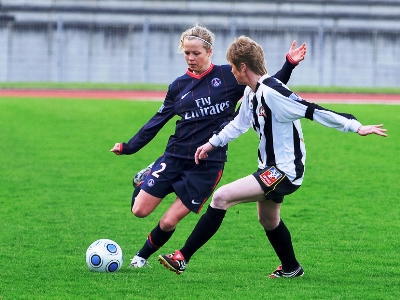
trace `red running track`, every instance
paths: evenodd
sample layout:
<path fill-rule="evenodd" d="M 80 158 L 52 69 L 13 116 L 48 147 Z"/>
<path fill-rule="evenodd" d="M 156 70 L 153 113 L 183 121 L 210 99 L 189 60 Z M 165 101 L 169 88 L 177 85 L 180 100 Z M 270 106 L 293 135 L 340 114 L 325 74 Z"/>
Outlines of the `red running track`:
<path fill-rule="evenodd" d="M 140 100 L 163 101 L 166 92 L 142 91 L 123 91 L 101 90 L 69 90 L 61 89 L 57 90 L 17 89 L 0 89 L 0 97 L 8 97 L 25 98 L 29 97 L 36 98 L 53 98 L 76 99 L 108 99 L 131 100 Z M 360 104 L 400 104 L 400 95 L 386 94 L 355 94 L 333 93 L 298 93 L 301 97 L 308 101 L 318 103 L 337 103 Z"/>

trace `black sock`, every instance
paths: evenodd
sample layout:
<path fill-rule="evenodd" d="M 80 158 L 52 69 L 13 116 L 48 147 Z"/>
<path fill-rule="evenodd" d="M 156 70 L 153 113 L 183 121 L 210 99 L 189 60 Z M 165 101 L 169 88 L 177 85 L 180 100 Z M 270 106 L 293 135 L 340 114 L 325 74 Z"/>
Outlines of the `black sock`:
<path fill-rule="evenodd" d="M 189 262 L 191 256 L 207 242 L 218 230 L 226 214 L 226 210 L 216 209 L 208 206 L 206 213 L 202 215 L 191 234 L 188 238 L 183 248 L 180 250 L 186 261 Z"/>
<path fill-rule="evenodd" d="M 167 232 L 162 230 L 158 224 L 150 233 L 147 238 L 145 243 L 142 248 L 138 251 L 137 255 L 145 259 L 147 259 L 161 247 L 169 240 L 173 233 L 174 233 L 175 229 L 172 230 Z"/>
<path fill-rule="evenodd" d="M 281 219 L 279 224 L 274 230 L 270 231 L 265 231 L 268 238 L 270 242 L 282 264 L 282 269 L 286 271 L 291 271 L 295 269 L 299 264 L 295 256 L 290 233 L 288 229 L 285 225 Z"/>

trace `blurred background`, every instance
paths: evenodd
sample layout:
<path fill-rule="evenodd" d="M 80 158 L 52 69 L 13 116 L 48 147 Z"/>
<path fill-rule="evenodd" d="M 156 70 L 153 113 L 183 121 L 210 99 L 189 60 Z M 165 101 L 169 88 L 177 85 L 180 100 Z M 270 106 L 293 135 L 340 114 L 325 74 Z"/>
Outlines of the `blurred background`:
<path fill-rule="evenodd" d="M 210 1 L 194 1 L 78 0 L 0 0 L 0 82 L 89 82 L 112 83 L 168 83 L 185 72 L 187 67 L 182 55 L 176 52 L 181 32 L 198 22 L 212 30 L 216 36 L 213 60 L 215 64 L 226 64 L 225 51 L 235 36 L 246 35 L 254 39 L 264 47 L 268 69 L 272 74 L 281 68 L 292 40 L 307 44 L 307 56 L 290 85 L 381 87 L 400 87 L 400 1 L 346 0 L 306 0 L 294 1 L 290 0 L 270 1 L 251 0 L 245 1 L 222 0 Z"/>

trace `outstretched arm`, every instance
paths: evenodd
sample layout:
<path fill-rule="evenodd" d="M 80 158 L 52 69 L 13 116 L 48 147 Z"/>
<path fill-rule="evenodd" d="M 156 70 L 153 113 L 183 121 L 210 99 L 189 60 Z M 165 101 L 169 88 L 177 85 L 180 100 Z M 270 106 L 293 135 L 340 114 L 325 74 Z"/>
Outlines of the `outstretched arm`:
<path fill-rule="evenodd" d="M 287 55 L 288 60 L 293 64 L 295 65 L 299 64 L 300 61 L 304 60 L 306 53 L 306 44 L 304 43 L 296 49 L 296 41 L 295 39 L 292 43 Z"/>
<path fill-rule="evenodd" d="M 383 124 L 378 124 L 380 125 L 368 125 L 359 127 L 359 128 L 357 131 L 357 133 L 361 136 L 365 136 L 371 134 L 375 134 L 386 137 L 388 135 L 384 132 L 388 131 L 386 129 L 382 128 Z"/>
<path fill-rule="evenodd" d="M 295 39 L 292 43 L 290 48 L 286 56 L 286 60 L 281 70 L 279 71 L 275 74 L 273 76 L 281 81 L 285 84 L 287 84 L 289 80 L 293 70 L 300 62 L 300 61 L 304 60 L 306 53 L 306 45 L 304 42 L 300 47 L 296 48 L 296 43 Z"/>

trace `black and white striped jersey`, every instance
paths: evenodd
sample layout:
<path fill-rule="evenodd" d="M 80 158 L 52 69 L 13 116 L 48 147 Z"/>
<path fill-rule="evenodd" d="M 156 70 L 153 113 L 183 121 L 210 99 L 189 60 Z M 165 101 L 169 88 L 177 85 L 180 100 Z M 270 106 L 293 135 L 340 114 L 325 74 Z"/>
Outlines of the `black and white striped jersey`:
<path fill-rule="evenodd" d="M 236 105 L 243 96 L 245 85 L 238 85 L 229 65 L 213 65 L 201 75 L 195 75 L 188 69 L 186 73 L 175 80 L 170 84 L 164 101 L 158 112 L 126 143 L 122 143 L 122 154 L 132 154 L 137 152 L 153 139 L 165 124 L 174 117 L 178 116 L 174 134 L 170 136 L 164 152 L 167 155 L 187 159 L 194 159 L 194 155 L 198 147 L 207 142 L 214 131 L 218 131 L 221 124 L 229 121 L 235 113 Z M 287 83 L 295 66 L 286 59 L 282 69 L 275 76 L 283 82 Z M 209 160 L 225 162 L 227 158 L 227 147 L 221 147 L 209 155 Z"/>
<path fill-rule="evenodd" d="M 354 116 L 332 111 L 310 102 L 304 100 L 294 93 L 279 80 L 268 75 L 264 75 L 259 79 L 255 93 L 250 87 L 246 87 L 241 107 L 237 116 L 223 129 L 209 140 L 213 146 L 223 146 L 247 131 L 252 126 L 259 138 L 258 159 L 258 168 L 263 169 L 267 166 L 275 166 L 286 174 L 293 184 L 301 185 L 303 179 L 305 168 L 306 151 L 300 119 L 305 118 L 315 121 L 327 127 L 335 128 L 344 132 L 356 132 L 361 125 Z"/>

